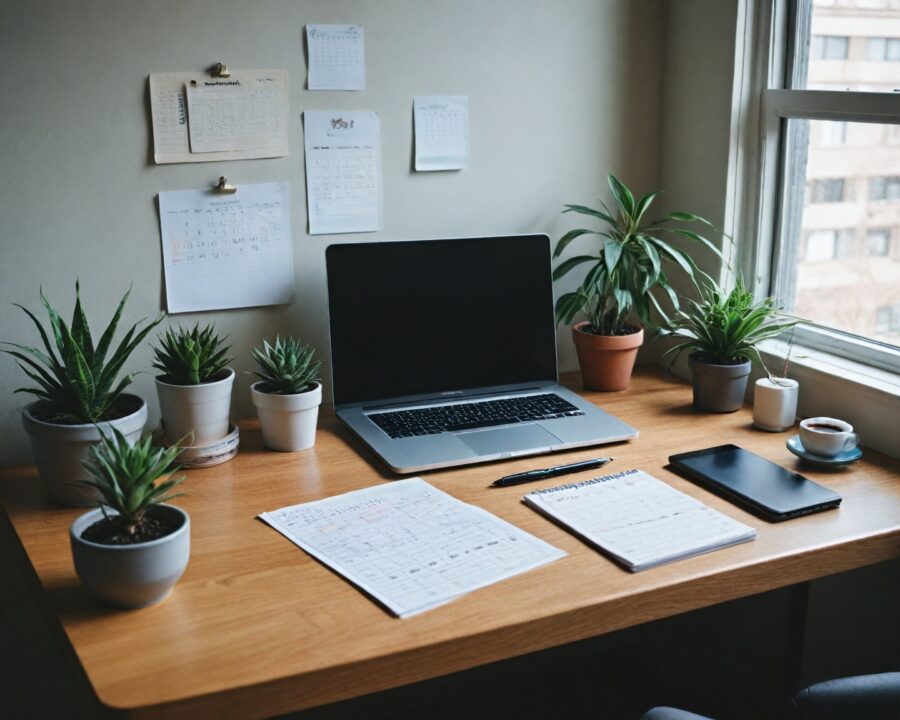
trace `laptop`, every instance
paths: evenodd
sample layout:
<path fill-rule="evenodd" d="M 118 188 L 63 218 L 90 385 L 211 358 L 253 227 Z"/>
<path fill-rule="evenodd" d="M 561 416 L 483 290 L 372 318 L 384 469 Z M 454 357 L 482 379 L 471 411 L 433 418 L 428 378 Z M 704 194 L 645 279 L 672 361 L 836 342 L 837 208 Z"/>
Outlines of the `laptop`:
<path fill-rule="evenodd" d="M 635 429 L 558 384 L 549 236 L 531 235 L 411 241 L 333 244 L 326 249 L 333 399 L 337 416 L 396 473 L 402 474 L 621 441 L 638 436 Z"/>

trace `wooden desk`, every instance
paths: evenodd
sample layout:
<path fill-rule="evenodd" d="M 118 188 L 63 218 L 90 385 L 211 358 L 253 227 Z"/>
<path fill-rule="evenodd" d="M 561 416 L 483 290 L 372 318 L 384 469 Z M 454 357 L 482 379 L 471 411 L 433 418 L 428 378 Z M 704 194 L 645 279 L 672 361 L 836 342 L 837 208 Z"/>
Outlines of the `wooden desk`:
<path fill-rule="evenodd" d="M 79 584 L 72 566 L 66 531 L 80 511 L 49 506 L 33 467 L 0 472 L 0 499 L 43 586 L 50 611 L 57 616 L 101 702 L 137 717 L 262 717 L 340 700 L 426 679 L 900 556 L 900 464 L 871 451 L 855 466 L 836 472 L 802 471 L 844 496 L 841 509 L 775 525 L 759 520 L 664 469 L 668 454 L 731 441 L 792 469 L 796 463 L 783 444 L 788 435 L 753 431 L 749 408 L 728 416 L 693 413 L 688 386 L 647 371 L 637 374 L 628 392 L 587 396 L 641 431 L 639 439 L 603 450 L 616 458 L 613 469 L 641 468 L 759 530 L 756 541 L 637 574 L 624 571 L 520 503 L 523 488 L 487 489 L 488 483 L 500 475 L 549 464 L 544 457 L 427 473 L 428 481 L 459 498 L 482 507 L 570 553 L 565 559 L 472 594 L 441 608 L 407 620 L 396 619 L 254 517 L 263 511 L 360 488 L 391 478 L 331 416 L 322 417 L 315 449 L 291 455 L 265 451 L 253 421 L 242 426 L 241 451 L 235 460 L 215 468 L 189 471 L 180 503 L 192 516 L 192 553 L 189 567 L 170 598 L 158 606 L 131 612 L 108 610 L 96 604 Z M 582 449 L 552 458 L 564 462 L 597 456 L 597 449 Z M 565 481 L 557 478 L 530 486 L 545 487 Z"/>

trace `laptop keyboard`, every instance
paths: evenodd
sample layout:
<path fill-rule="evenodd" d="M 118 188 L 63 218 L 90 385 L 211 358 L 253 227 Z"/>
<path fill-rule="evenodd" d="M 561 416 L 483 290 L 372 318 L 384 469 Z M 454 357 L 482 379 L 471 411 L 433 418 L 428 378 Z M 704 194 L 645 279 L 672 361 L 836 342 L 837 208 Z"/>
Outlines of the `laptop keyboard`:
<path fill-rule="evenodd" d="M 494 400 L 371 414 L 367 417 L 392 438 L 400 438 L 436 434 L 447 431 L 459 431 L 514 423 L 545 420 L 584 415 L 582 411 L 556 394 L 544 394 Z"/>

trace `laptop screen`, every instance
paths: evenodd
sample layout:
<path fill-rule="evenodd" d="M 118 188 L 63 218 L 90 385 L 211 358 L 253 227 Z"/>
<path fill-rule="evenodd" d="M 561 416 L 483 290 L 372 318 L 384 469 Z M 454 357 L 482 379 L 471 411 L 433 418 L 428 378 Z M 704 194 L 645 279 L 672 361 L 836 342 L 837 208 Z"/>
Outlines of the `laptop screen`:
<path fill-rule="evenodd" d="M 326 249 L 334 397 L 337 406 L 416 395 L 437 395 L 493 386 L 556 381 L 556 353 L 549 238 L 544 235 L 417 241 L 334 244 Z"/>

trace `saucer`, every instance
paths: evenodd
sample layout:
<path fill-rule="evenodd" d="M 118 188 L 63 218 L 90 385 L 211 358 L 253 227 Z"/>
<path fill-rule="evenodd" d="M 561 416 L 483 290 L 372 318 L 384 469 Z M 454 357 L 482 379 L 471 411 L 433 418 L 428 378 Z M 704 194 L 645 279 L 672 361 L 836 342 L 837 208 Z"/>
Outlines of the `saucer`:
<path fill-rule="evenodd" d="M 233 458 L 238 453 L 239 439 L 239 430 L 236 424 L 231 423 L 229 427 L 229 434 L 223 438 L 193 446 L 183 446 L 176 461 L 182 468 L 198 468 L 214 466 L 225 462 Z M 165 446 L 168 442 L 161 425 L 154 432 L 154 443 L 159 446 Z"/>
<path fill-rule="evenodd" d="M 787 449 L 792 453 L 803 460 L 813 465 L 824 467 L 836 467 L 846 465 L 856 461 L 862 456 L 862 452 L 859 447 L 855 447 L 849 450 L 844 451 L 833 457 L 825 457 L 807 452 L 803 446 L 799 435 L 794 435 L 786 441 Z"/>

